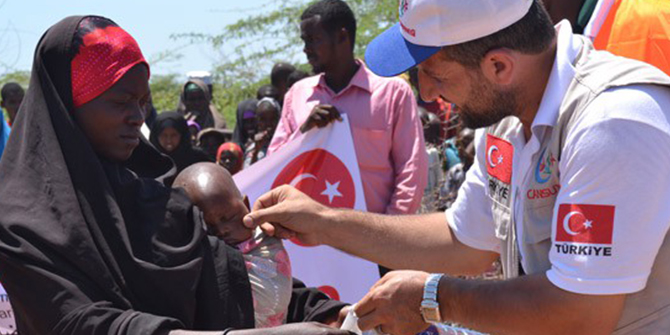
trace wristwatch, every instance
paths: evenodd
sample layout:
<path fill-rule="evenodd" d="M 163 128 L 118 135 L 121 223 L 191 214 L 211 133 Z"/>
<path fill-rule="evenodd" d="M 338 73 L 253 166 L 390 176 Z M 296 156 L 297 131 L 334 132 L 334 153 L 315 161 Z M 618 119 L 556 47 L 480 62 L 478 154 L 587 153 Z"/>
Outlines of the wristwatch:
<path fill-rule="evenodd" d="M 433 324 L 442 322 L 441 316 L 439 308 L 439 303 L 437 299 L 438 289 L 440 280 L 444 274 L 430 274 L 425 283 L 424 288 L 423 294 L 423 298 L 420 309 L 423 319 L 427 323 Z"/>

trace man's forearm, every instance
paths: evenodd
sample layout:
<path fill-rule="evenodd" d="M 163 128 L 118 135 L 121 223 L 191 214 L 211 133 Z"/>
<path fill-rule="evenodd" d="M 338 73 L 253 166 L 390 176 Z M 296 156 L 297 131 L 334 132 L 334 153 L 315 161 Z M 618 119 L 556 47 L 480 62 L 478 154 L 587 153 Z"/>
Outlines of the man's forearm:
<path fill-rule="evenodd" d="M 410 269 L 455 274 L 477 274 L 483 272 L 498 257 L 495 253 L 473 249 L 459 242 L 453 235 L 447 223 L 444 213 L 406 216 L 392 216 L 346 210 L 330 210 L 323 213 L 325 220 L 336 226 L 324 232 L 324 243 L 349 253 L 393 269 Z"/>
<path fill-rule="evenodd" d="M 442 317 L 447 321 L 456 322 L 470 328 L 488 333 L 507 334 L 610 334 L 617 324 L 625 299 L 624 295 L 581 295 L 562 290 L 551 283 L 544 274 L 536 274 L 505 281 L 484 281 L 462 280 L 446 277 L 441 280 L 438 295 Z"/>

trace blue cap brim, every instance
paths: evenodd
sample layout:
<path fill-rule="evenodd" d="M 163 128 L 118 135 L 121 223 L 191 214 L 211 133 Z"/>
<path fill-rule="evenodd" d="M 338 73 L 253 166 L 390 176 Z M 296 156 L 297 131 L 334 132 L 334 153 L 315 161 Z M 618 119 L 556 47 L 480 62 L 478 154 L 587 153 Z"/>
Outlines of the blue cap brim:
<path fill-rule="evenodd" d="M 427 59 L 441 49 L 441 47 L 422 46 L 411 43 L 404 39 L 400 31 L 400 23 L 397 23 L 378 36 L 368 44 L 365 55 L 365 61 L 369 69 L 379 76 L 392 77 L 404 72 Z"/>

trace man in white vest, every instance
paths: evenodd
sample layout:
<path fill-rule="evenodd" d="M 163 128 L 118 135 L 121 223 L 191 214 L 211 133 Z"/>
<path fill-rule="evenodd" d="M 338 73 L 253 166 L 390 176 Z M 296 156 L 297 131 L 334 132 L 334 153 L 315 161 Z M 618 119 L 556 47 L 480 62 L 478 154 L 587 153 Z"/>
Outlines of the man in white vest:
<path fill-rule="evenodd" d="M 414 269 L 419 271 L 396 271 L 382 278 L 356 306 L 360 327 L 392 334 L 413 334 L 436 322 L 454 322 L 480 331 L 497 334 L 670 334 L 670 239 L 667 234 L 670 223 L 670 77 L 650 65 L 594 50 L 588 39 L 573 34 L 567 20 L 553 27 L 545 10 L 537 0 L 401 0 L 399 23 L 378 37 L 367 47 L 366 60 L 372 72 L 390 77 L 418 65 L 423 100 L 441 97 L 457 105 L 465 126 L 479 128 L 476 137 L 476 161 L 468 174 L 455 203 L 447 212 L 418 216 L 387 216 L 325 208 L 289 186 L 277 189 L 261 197 L 244 223 L 258 226 L 282 237 L 295 236 L 308 243 L 326 244 L 392 268 Z M 482 282 L 456 279 L 452 275 L 481 273 L 500 256 L 506 280 Z"/>

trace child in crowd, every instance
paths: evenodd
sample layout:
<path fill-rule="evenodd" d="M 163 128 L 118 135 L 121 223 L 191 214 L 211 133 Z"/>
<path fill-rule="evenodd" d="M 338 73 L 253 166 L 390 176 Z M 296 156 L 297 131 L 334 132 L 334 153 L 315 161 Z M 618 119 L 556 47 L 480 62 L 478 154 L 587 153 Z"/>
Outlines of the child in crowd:
<path fill-rule="evenodd" d="M 257 131 L 245 151 L 246 155 L 244 163 L 245 168 L 264 158 L 267 152 L 271 140 L 277 127 L 279 121 L 281 108 L 275 99 L 266 97 L 261 99 L 257 105 L 255 116 L 255 120 Z"/>
<path fill-rule="evenodd" d="M 191 143 L 194 147 L 197 143 L 197 139 L 198 135 L 201 130 L 200 126 L 196 121 L 192 120 L 187 120 L 187 124 L 190 136 Z"/>
<path fill-rule="evenodd" d="M 233 142 L 228 142 L 221 145 L 218 149 L 216 156 L 216 163 L 222 166 L 232 175 L 233 175 L 242 170 L 243 164 L 243 152 L 240 146 Z"/>
<path fill-rule="evenodd" d="M 418 112 L 422 123 L 426 147 L 426 151 L 428 158 L 428 182 L 424 191 L 420 209 L 420 213 L 428 213 L 436 211 L 438 202 L 440 186 L 444 177 L 441 167 L 442 159 L 439 152 L 438 147 L 440 139 L 440 129 L 441 125 L 437 116 L 433 113 L 429 112 L 424 108 L 419 105 Z"/>
<path fill-rule="evenodd" d="M 288 255 L 279 239 L 265 235 L 260 229 L 250 229 L 243 226 L 242 218 L 249 213 L 249 202 L 247 196 L 242 196 L 228 171 L 213 163 L 200 163 L 188 167 L 177 176 L 173 187 L 180 187 L 184 189 L 193 203 L 201 210 L 209 233 L 223 240 L 229 245 L 236 247 L 243 253 L 252 289 L 256 327 L 271 327 L 285 323 L 292 287 L 291 269 Z"/>

